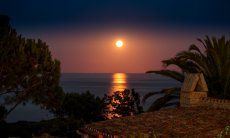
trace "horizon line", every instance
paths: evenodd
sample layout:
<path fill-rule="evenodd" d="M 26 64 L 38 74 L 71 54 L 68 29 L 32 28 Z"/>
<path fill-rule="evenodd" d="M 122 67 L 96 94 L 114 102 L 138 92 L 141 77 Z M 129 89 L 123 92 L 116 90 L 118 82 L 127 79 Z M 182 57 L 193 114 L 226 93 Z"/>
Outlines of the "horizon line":
<path fill-rule="evenodd" d="M 146 72 L 61 72 L 61 74 L 71 74 L 75 73 L 82 74 L 112 74 L 119 73 L 132 74 L 138 74 L 143 73 L 141 74 L 146 74 Z"/>

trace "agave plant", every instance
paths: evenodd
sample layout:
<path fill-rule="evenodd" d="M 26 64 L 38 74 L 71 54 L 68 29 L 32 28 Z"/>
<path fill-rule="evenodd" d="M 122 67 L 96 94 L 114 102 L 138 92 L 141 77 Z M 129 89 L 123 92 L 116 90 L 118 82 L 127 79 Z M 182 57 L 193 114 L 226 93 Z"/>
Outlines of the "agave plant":
<path fill-rule="evenodd" d="M 183 82 L 185 73 L 203 73 L 209 89 L 208 96 L 216 98 L 226 99 L 230 99 L 230 40 L 226 40 L 224 36 L 218 39 L 214 37 L 210 39 L 207 35 L 204 40 L 196 39 L 202 44 L 199 46 L 192 44 L 187 51 L 180 52 L 174 57 L 167 60 L 161 61 L 166 68 L 173 65 L 179 67 L 179 71 L 168 70 L 152 71 L 148 71 L 145 73 L 152 73 L 159 74 L 164 76 L 169 77 L 180 82 Z M 173 98 L 175 98 L 175 95 L 179 96 L 180 88 L 169 88 L 163 90 L 159 92 L 153 92 L 149 93 L 144 96 L 143 101 L 144 102 L 151 96 L 164 93 L 165 95 L 154 102 L 149 109 L 150 111 L 157 110 L 167 105 L 168 102 Z"/>

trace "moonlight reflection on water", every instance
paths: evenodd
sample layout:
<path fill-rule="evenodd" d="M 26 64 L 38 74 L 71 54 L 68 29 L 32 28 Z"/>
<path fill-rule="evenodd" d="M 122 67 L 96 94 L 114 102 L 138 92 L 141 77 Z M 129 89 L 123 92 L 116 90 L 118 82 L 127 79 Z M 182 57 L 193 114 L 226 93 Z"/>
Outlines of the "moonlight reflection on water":
<path fill-rule="evenodd" d="M 123 90 L 128 88 L 127 77 L 128 76 L 124 73 L 114 73 L 112 77 L 112 84 L 110 94 L 112 94 L 114 92 L 119 91 L 123 91 Z"/>

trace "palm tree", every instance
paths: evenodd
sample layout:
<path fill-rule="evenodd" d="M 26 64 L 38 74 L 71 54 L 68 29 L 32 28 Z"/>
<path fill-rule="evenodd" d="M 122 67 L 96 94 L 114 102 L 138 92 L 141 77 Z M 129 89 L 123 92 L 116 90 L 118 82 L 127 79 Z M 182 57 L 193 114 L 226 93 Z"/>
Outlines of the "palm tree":
<path fill-rule="evenodd" d="M 214 37 L 210 39 L 207 35 L 204 40 L 196 39 L 202 44 L 199 46 L 192 44 L 187 51 L 180 52 L 174 57 L 167 60 L 162 61 L 163 65 L 167 67 L 174 65 L 179 67 L 180 71 L 167 70 L 153 71 L 148 71 L 145 73 L 153 73 L 158 74 L 169 77 L 183 83 L 185 73 L 203 73 L 207 83 L 209 89 L 208 96 L 217 98 L 226 99 L 230 99 L 230 40 L 226 40 L 224 36 L 218 39 Z M 165 95 L 154 102 L 149 109 L 149 111 L 157 110 L 167 105 L 167 104 L 171 99 L 179 96 L 180 88 L 169 88 L 163 90 L 159 92 L 152 92 L 145 95 L 143 99 L 143 102 L 151 96 L 158 94 L 166 93 Z"/>

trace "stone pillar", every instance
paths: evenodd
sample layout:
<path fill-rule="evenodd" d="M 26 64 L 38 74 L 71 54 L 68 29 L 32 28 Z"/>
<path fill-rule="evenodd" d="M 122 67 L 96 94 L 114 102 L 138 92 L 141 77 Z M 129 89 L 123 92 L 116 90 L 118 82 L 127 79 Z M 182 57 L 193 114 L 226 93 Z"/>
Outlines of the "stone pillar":
<path fill-rule="evenodd" d="M 202 99 L 207 97 L 207 92 L 191 92 L 181 91 L 180 96 L 180 106 L 183 107 L 189 107 L 202 106 L 202 102 L 201 101 Z"/>
<path fill-rule="evenodd" d="M 190 107 L 201 106 L 202 102 L 201 101 L 202 99 L 207 97 L 208 88 L 203 75 L 202 73 L 190 73 L 185 75 L 185 79 L 182 86 L 180 94 L 180 106 L 183 107 Z"/>

